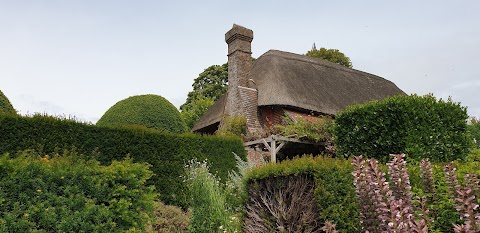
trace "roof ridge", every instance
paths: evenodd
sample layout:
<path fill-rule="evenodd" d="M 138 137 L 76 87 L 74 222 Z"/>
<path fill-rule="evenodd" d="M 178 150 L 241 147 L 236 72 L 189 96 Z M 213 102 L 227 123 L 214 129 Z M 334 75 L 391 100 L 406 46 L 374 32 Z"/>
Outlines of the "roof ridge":
<path fill-rule="evenodd" d="M 286 59 L 299 61 L 306 62 L 313 64 L 320 65 L 325 67 L 343 71 L 351 73 L 358 73 L 364 75 L 370 76 L 373 78 L 375 78 L 387 81 L 393 84 L 395 84 L 393 82 L 389 80 L 379 76 L 370 73 L 355 69 L 346 67 L 329 61 L 324 59 L 309 57 L 305 55 L 298 54 L 279 50 L 270 49 L 259 57 L 258 59 L 263 56 L 278 56 Z M 286 56 L 286 55 L 290 55 L 291 56 Z"/>

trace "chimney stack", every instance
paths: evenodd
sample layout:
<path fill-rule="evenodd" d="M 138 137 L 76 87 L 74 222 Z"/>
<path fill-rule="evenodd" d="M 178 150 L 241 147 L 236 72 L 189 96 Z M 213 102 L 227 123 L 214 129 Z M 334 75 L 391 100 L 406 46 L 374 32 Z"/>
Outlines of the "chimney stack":
<path fill-rule="evenodd" d="M 228 31 L 225 35 L 225 40 L 228 45 L 228 81 L 229 85 L 227 95 L 227 100 L 225 108 L 225 115 L 230 116 L 238 115 L 241 116 L 245 116 L 239 92 L 239 86 L 246 87 L 248 86 L 248 82 L 247 77 L 252 67 L 251 48 L 251 43 L 253 39 L 253 31 L 242 26 L 234 24 L 231 30 Z"/>

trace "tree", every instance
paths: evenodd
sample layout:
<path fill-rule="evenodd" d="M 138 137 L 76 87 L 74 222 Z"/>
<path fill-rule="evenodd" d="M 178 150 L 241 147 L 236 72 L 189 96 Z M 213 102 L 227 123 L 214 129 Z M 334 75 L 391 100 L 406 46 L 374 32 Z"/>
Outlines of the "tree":
<path fill-rule="evenodd" d="M 196 100 L 204 98 L 209 98 L 215 101 L 223 95 L 227 91 L 228 85 L 228 64 L 226 63 L 222 65 L 213 65 L 205 69 L 194 81 L 192 85 L 193 91 L 189 92 L 186 102 L 180 107 L 181 111 L 191 108 L 191 106 Z"/>
<path fill-rule="evenodd" d="M 180 106 L 181 115 L 187 126 L 191 129 L 194 125 L 215 101 L 225 94 L 228 88 L 228 64 L 226 63 L 222 65 L 212 65 L 205 69 L 194 81 L 192 85 L 193 91 L 189 92 L 186 102 Z"/>
<path fill-rule="evenodd" d="M 316 48 L 314 43 L 312 50 L 308 51 L 306 54 L 306 56 L 324 59 L 332 62 L 346 67 L 351 68 L 353 67 L 350 58 L 346 56 L 341 52 L 337 49 L 329 49 L 323 48 L 323 47 L 318 50 Z"/>

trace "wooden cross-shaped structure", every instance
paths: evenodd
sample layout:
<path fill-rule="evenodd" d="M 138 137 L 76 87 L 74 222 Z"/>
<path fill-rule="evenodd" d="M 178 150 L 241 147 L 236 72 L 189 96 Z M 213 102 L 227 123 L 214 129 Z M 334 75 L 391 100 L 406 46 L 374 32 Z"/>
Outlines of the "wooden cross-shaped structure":
<path fill-rule="evenodd" d="M 277 158 L 277 154 L 282 148 L 285 144 L 290 142 L 295 143 L 310 144 L 314 145 L 315 144 L 321 145 L 321 143 L 314 143 L 310 141 L 306 140 L 303 140 L 295 138 L 297 135 L 286 136 L 274 135 L 269 135 L 271 136 L 265 138 L 259 139 L 253 141 L 245 142 L 244 145 L 246 147 L 252 147 L 260 145 L 263 145 L 270 153 L 270 160 L 272 163 L 276 163 Z"/>

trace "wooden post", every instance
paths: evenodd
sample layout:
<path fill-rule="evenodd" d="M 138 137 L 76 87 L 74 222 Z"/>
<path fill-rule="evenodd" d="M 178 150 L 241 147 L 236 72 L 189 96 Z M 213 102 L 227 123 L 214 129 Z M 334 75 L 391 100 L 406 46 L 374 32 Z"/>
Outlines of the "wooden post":
<path fill-rule="evenodd" d="M 276 145 L 276 140 L 272 140 L 270 147 L 271 157 L 271 161 L 272 163 L 276 163 L 276 152 L 277 154 Z"/>
<path fill-rule="evenodd" d="M 300 140 L 287 137 L 273 135 L 266 138 L 259 139 L 257 140 L 244 143 L 245 146 L 248 147 L 255 145 L 263 144 L 265 147 L 270 153 L 271 157 L 271 161 L 272 163 L 276 163 L 277 158 L 277 154 L 283 147 L 287 142 L 303 143 L 305 142 L 300 141 Z M 277 140 L 280 143 L 277 147 Z M 310 144 L 312 143 L 307 143 Z"/>

